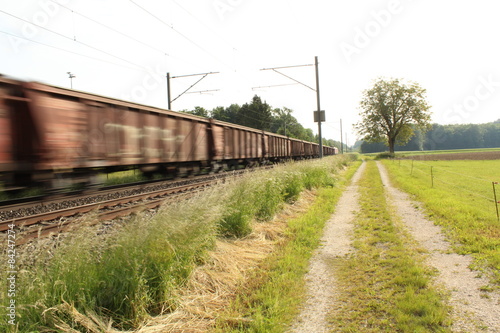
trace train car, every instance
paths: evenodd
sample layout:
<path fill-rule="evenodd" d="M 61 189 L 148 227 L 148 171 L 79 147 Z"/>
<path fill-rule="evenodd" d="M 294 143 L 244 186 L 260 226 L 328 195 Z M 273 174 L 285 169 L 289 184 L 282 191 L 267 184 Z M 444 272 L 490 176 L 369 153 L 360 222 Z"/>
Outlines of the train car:
<path fill-rule="evenodd" d="M 265 134 L 263 131 L 242 126 L 215 120 L 210 120 L 211 126 L 209 130 L 213 133 L 215 137 L 213 141 L 214 148 L 217 153 L 212 157 L 213 161 L 217 166 L 221 166 L 227 168 L 234 168 L 240 165 L 247 167 L 262 163 L 267 157 L 267 152 L 268 146 L 265 140 Z"/>
<path fill-rule="evenodd" d="M 27 182 L 36 181 L 47 181 L 65 176 L 87 178 L 90 174 L 100 171 L 110 171 L 136 167 L 148 174 L 155 172 L 166 172 L 170 169 L 195 171 L 208 166 L 210 161 L 216 159 L 214 147 L 214 138 L 210 130 L 211 124 L 209 120 L 190 115 L 173 112 L 66 89 L 35 83 L 22 83 L 22 92 L 26 97 L 15 106 L 16 110 L 27 110 L 21 114 L 30 121 L 18 121 L 10 127 L 14 130 L 2 129 L 2 140 L 12 137 L 11 132 L 23 132 L 24 144 L 23 152 L 26 158 L 17 160 L 26 164 Z M 1 167 L 9 169 L 16 179 L 22 174 L 9 166 L 7 148 L 3 148 Z M 11 92 L 2 92 L 2 101 L 13 99 Z M 12 143 L 6 141 L 3 147 L 13 147 Z M 0 125 L 7 126 L 4 119 Z"/>
<path fill-rule="evenodd" d="M 31 175 L 34 168 L 34 162 L 36 146 L 32 139 L 37 133 L 29 113 L 27 104 L 28 100 L 24 93 L 22 82 L 6 78 L 0 75 L 0 178 L 6 184 L 14 184 L 25 185 L 30 183 Z"/>
<path fill-rule="evenodd" d="M 313 150 L 313 146 L 314 144 L 310 142 L 304 142 L 304 151 L 306 158 L 313 158 L 314 156 Z"/>
<path fill-rule="evenodd" d="M 291 151 L 291 157 L 292 159 L 297 160 L 305 158 L 305 154 L 303 142 L 300 140 L 294 139 L 290 139 Z"/>
<path fill-rule="evenodd" d="M 20 92 L 15 90 L 18 86 L 15 81 L 0 78 L 0 172 L 10 171 L 16 168 L 15 158 L 16 152 L 13 151 L 14 145 L 14 134 L 13 130 L 14 126 L 14 119 L 13 117 L 15 114 L 13 106 L 13 101 L 15 104 L 15 97 L 20 98 Z"/>
<path fill-rule="evenodd" d="M 198 172 L 202 169 L 218 171 L 224 168 L 244 167 L 293 159 L 319 157 L 319 146 L 316 144 L 246 127 L 101 96 L 38 83 L 12 80 L 0 76 L 0 173 L 5 184 L 24 186 L 34 181 L 48 183 L 67 177 L 75 181 L 87 181 L 92 174 L 132 168 L 138 168 L 147 175 L 158 173 L 188 174 Z M 323 147 L 323 155 L 335 154 L 334 148 Z"/>

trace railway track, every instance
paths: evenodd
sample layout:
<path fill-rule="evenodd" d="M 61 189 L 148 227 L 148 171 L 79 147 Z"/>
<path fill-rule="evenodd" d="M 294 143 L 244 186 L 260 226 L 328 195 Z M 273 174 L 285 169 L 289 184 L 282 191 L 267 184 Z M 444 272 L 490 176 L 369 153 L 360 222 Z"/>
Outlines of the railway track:
<path fill-rule="evenodd" d="M 96 212 L 97 218 L 92 220 L 94 225 L 104 221 L 111 220 L 144 210 L 156 208 L 169 199 L 179 200 L 180 195 L 185 198 L 191 196 L 195 193 L 223 180 L 230 175 L 226 174 L 219 175 L 200 176 L 187 180 L 157 184 L 150 186 L 141 185 L 122 189 L 126 195 L 120 195 L 116 198 L 105 200 L 89 199 L 88 195 L 79 196 L 72 196 L 68 198 L 39 202 L 31 202 L 2 207 L 0 210 L 4 216 L 14 215 L 16 217 L 0 220 L 0 233 L 6 233 L 10 225 L 15 225 L 20 231 L 15 244 L 22 245 L 35 238 L 48 236 L 69 230 L 78 225 L 81 216 L 92 211 Z M 105 193 L 99 193 L 98 197 L 102 199 L 108 194 L 113 194 L 113 190 L 106 190 Z M 41 212 L 33 214 L 25 214 L 26 211 Z M 231 176 L 239 175 L 241 172 L 232 172 Z M 83 204 L 73 205 L 74 201 L 83 202 Z"/>

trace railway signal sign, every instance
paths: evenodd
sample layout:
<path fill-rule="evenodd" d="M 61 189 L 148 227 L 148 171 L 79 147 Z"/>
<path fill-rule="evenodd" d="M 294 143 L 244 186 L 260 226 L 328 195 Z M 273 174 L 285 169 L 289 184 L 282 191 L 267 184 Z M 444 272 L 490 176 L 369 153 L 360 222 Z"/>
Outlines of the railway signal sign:
<path fill-rule="evenodd" d="M 325 122 L 325 111 L 323 110 L 319 111 L 314 111 L 314 122 Z"/>

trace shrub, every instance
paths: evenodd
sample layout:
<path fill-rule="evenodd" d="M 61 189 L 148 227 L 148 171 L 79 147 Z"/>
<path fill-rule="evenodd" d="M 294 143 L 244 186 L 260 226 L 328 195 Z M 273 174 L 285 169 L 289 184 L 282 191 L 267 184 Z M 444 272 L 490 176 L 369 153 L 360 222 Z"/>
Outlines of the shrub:
<path fill-rule="evenodd" d="M 252 188 L 251 182 L 247 179 L 236 183 L 228 189 L 230 193 L 227 198 L 225 212 L 220 221 L 218 227 L 220 235 L 227 237 L 242 237 L 248 235 L 251 231 L 250 223 L 255 213 L 255 207 L 252 198 L 250 189 Z"/>
<path fill-rule="evenodd" d="M 272 219 L 277 212 L 280 208 L 282 203 L 283 203 L 283 199 L 281 195 L 282 191 L 282 184 L 279 183 L 277 179 L 271 178 L 262 179 L 259 187 L 255 193 L 255 205 L 257 210 L 255 215 L 258 220 L 265 221 Z"/>
<path fill-rule="evenodd" d="M 295 172 L 286 171 L 279 175 L 283 184 L 282 193 L 283 198 L 287 203 L 291 203 L 297 200 L 300 194 L 304 188 L 303 180 L 303 176 L 300 172 L 294 171 Z"/>
<path fill-rule="evenodd" d="M 376 160 L 383 159 L 392 159 L 396 158 L 396 154 L 394 153 L 387 152 L 383 152 L 376 155 L 375 158 Z"/>

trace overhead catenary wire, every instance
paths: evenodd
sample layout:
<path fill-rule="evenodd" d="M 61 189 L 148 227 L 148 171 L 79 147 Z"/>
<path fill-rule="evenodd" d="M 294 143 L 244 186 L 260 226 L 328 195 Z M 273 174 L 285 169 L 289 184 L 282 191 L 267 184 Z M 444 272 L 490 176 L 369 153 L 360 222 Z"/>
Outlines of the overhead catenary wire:
<path fill-rule="evenodd" d="M 132 65 L 143 70 L 147 71 L 147 68 L 139 64 L 137 64 L 128 60 L 113 54 L 107 51 L 100 49 L 89 44 L 78 40 L 74 40 L 74 39 L 58 32 L 52 30 L 40 25 L 29 21 L 0 9 L 0 12 L 15 18 L 24 22 L 26 22 L 44 30 L 63 38 L 82 45 L 88 48 L 119 60 Z"/>
<path fill-rule="evenodd" d="M 172 2 L 184 11 L 195 20 L 200 24 L 225 43 L 229 46 L 232 50 L 237 51 L 237 48 L 234 46 L 223 37 L 221 36 L 217 33 L 209 26 L 195 16 L 175 0 L 172 0 Z"/>
<path fill-rule="evenodd" d="M 173 58 L 188 64 L 192 66 L 196 66 L 195 64 L 187 60 L 183 57 L 179 57 L 174 55 L 170 52 L 134 37 L 95 19 L 79 12 L 54 0 L 49 0 L 52 2 L 71 12 L 72 15 L 76 14 L 91 22 L 92 22 L 119 35 L 138 43 L 167 57 Z M 75 30 L 75 27 L 72 29 Z M 75 38 L 76 41 L 76 35 Z"/>
<path fill-rule="evenodd" d="M 111 64 L 122 67 L 140 71 L 143 73 L 144 69 L 138 68 L 135 66 L 133 67 L 120 64 L 107 60 L 100 58 L 98 58 L 83 54 L 56 46 L 45 43 L 20 36 L 4 31 L 0 31 L 0 33 L 2 33 L 10 36 L 16 38 L 28 41 L 29 42 L 41 45 L 47 47 L 55 49 L 61 51 L 79 56 L 90 59 Z"/>
<path fill-rule="evenodd" d="M 207 54 L 215 60 L 226 67 L 237 72 L 239 76 L 247 81 L 251 81 L 249 78 L 236 71 L 236 69 L 222 60 L 211 52 L 206 49 L 171 25 L 170 25 L 162 19 L 145 8 L 132 0 L 129 1 L 159 22 L 170 29 Z M 198 19 L 191 13 L 186 9 L 178 3 L 174 1 L 176 5 L 186 12 L 197 21 L 209 30 L 214 34 L 215 34 L 229 46 L 233 51 L 237 51 L 237 48 L 235 47 L 226 40 L 217 34 L 209 27 Z"/>
<path fill-rule="evenodd" d="M 52 2 L 71 12 L 80 16 L 90 21 L 103 27 L 120 35 L 136 42 L 151 49 L 159 52 L 167 56 L 171 56 L 168 52 L 159 48 L 155 46 L 144 42 L 139 39 L 138 39 L 120 31 L 116 29 L 94 19 L 86 15 L 76 11 L 54 0 L 49 0 Z"/>
<path fill-rule="evenodd" d="M 231 68 L 231 66 L 230 66 L 216 56 L 214 55 L 203 47 L 172 26 L 168 24 L 159 17 L 148 10 L 142 6 L 138 4 L 133 0 L 129 0 L 129 1 L 155 19 L 164 25 L 169 28 L 182 37 L 201 50 L 225 66 L 229 68 Z"/>

